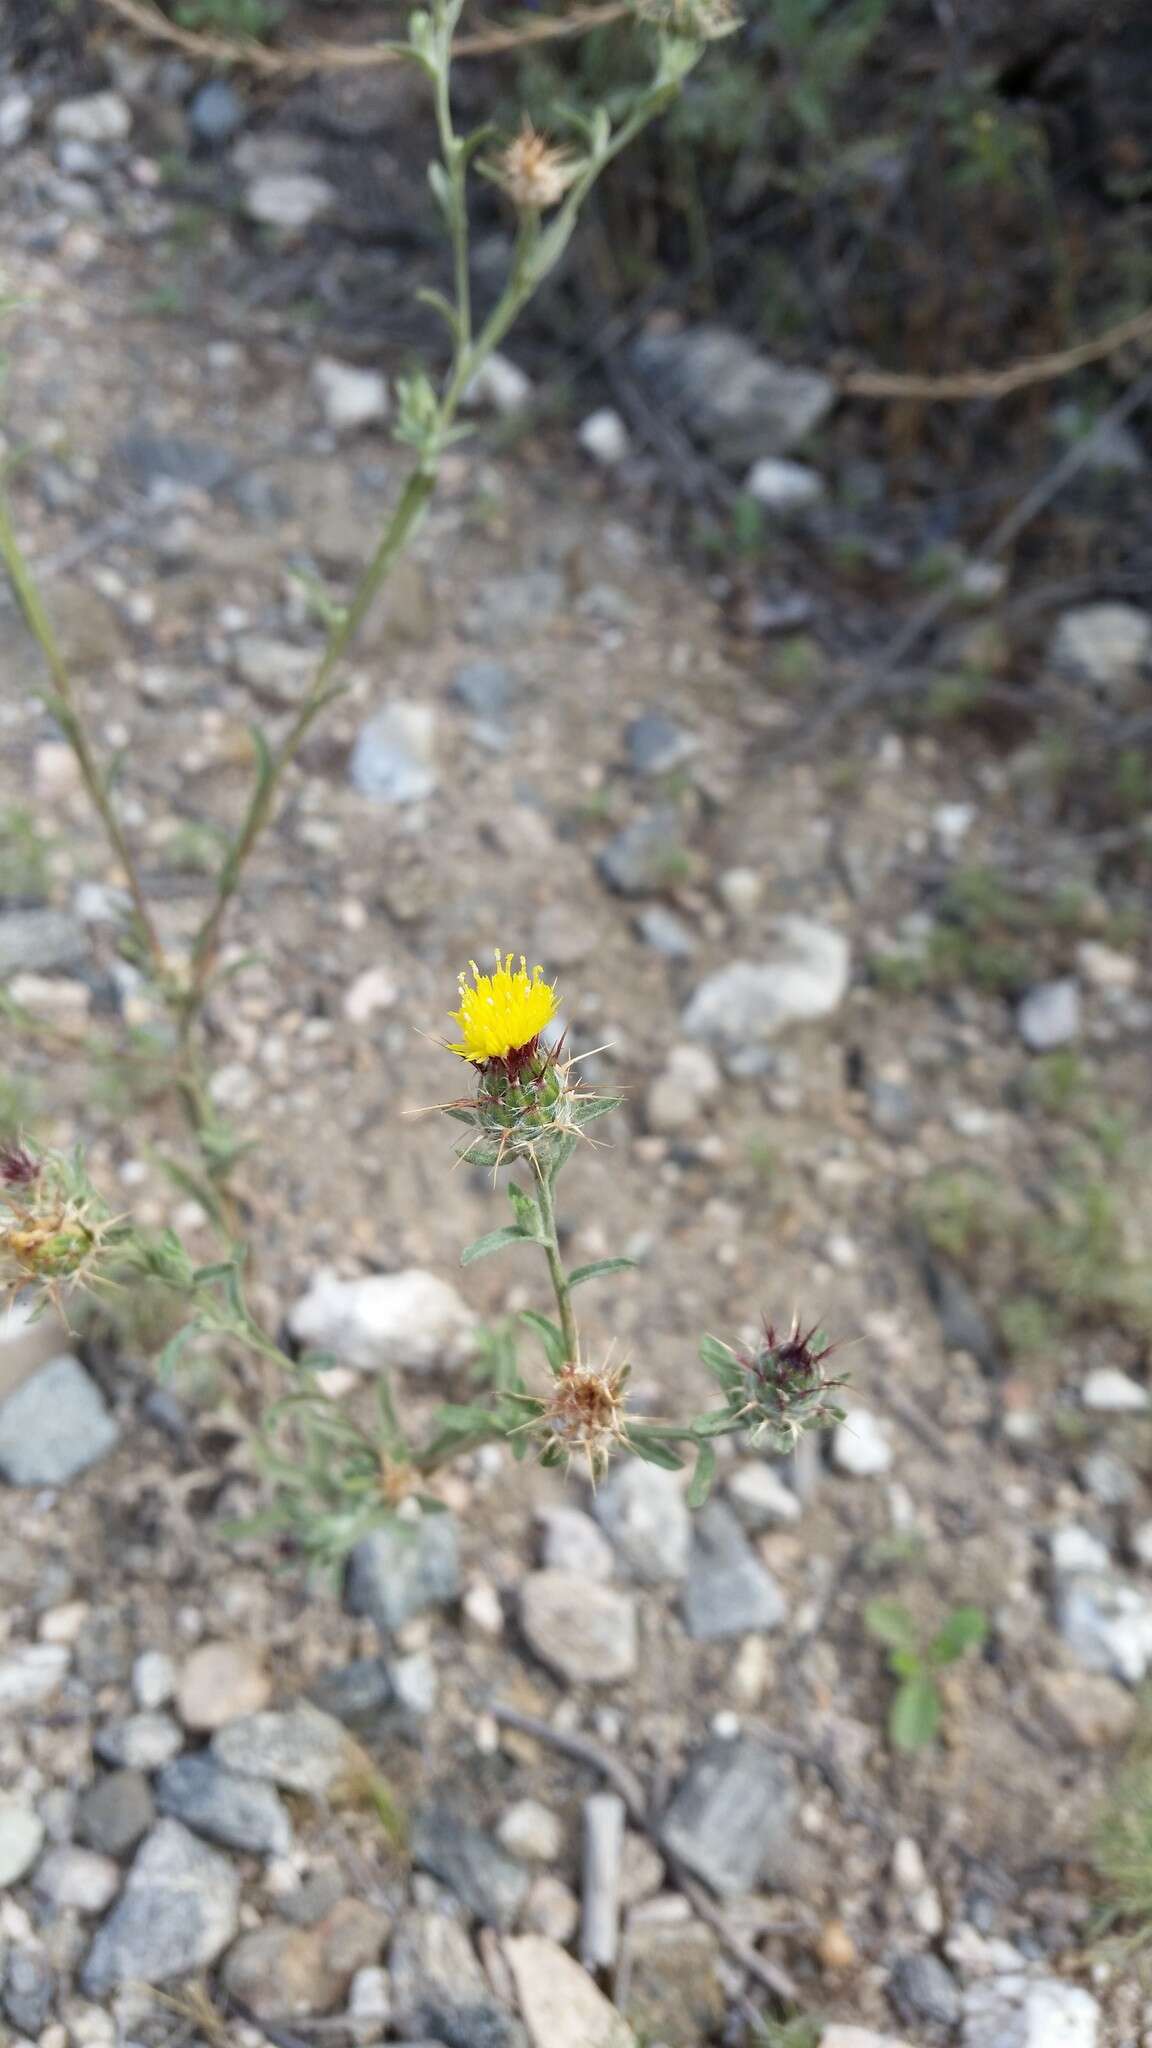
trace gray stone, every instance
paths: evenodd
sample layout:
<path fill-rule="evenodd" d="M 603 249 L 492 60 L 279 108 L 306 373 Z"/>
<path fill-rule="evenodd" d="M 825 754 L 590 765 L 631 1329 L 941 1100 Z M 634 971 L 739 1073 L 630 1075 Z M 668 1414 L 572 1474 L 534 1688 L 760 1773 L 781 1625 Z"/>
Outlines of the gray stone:
<path fill-rule="evenodd" d="M 611 1546 L 592 1518 L 577 1509 L 564 1504 L 540 1508 L 536 1513 L 541 1530 L 541 1562 L 547 1568 L 597 1581 L 608 1581 L 614 1573 L 614 1554 Z"/>
<path fill-rule="evenodd" d="M 912 1136 L 919 1121 L 919 1112 L 915 1098 L 909 1089 L 898 1083 L 878 1078 L 869 1082 L 867 1089 L 868 1108 L 873 1127 L 884 1137 L 894 1141 L 904 1140 Z"/>
<path fill-rule="evenodd" d="M 20 1797 L 0 1795 L 0 1892 L 20 1881 L 35 1861 L 43 1845 L 45 1833 L 44 1824 L 33 1808 Z"/>
<path fill-rule="evenodd" d="M 521 1584 L 521 1620 L 525 1636 L 533 1652 L 562 1679 L 572 1684 L 618 1682 L 632 1675 L 637 1666 L 637 1629 L 634 1599 L 612 1587 L 565 1572 L 550 1570 L 531 1573 Z"/>
<path fill-rule="evenodd" d="M 786 1615 L 786 1604 L 775 1580 L 755 1555 L 737 1519 L 724 1504 L 713 1499 L 693 1520 L 690 1571 L 683 1598 L 684 1621 L 689 1634 L 696 1640 L 710 1640 L 777 1628 Z"/>
<path fill-rule="evenodd" d="M 25 1948 L 15 1948 L 9 1953 L 3 1987 L 3 2007 L 8 2018 L 21 2035 L 35 2039 L 50 2019 L 55 1992 L 55 1974 L 51 1964 L 42 1951 Z"/>
<path fill-rule="evenodd" d="M 785 454 L 805 439 L 829 412 L 835 400 L 835 387 L 828 378 L 814 371 L 791 368 L 758 351 L 741 335 L 719 326 L 701 325 L 677 332 L 644 334 L 634 345 L 633 358 L 638 371 L 695 436 L 721 459 L 745 468 L 750 458 Z"/>
<path fill-rule="evenodd" d="M 1078 1470 L 1081 1481 L 1087 1491 L 1100 1505 L 1113 1508 L 1129 1505 L 1140 1496 L 1141 1483 L 1130 1466 L 1113 1452 L 1100 1448 L 1087 1454 L 1080 1462 Z"/>
<path fill-rule="evenodd" d="M 344 1281 L 329 1271 L 320 1272 L 288 1315 L 291 1334 L 303 1347 L 333 1354 L 338 1363 L 366 1372 L 397 1368 L 418 1371 L 465 1363 L 475 1347 L 476 1317 L 453 1286 L 434 1274 L 416 1268 Z"/>
<path fill-rule="evenodd" d="M 116 442 L 113 453 L 133 483 L 153 495 L 173 483 L 212 493 L 218 491 L 235 470 L 235 457 L 230 449 L 221 445 L 177 435 L 155 433 L 145 429 L 132 431 Z"/>
<path fill-rule="evenodd" d="M 88 938 L 83 924 L 69 913 L 47 908 L 8 912 L 0 917 L 0 982 L 18 973 L 52 973 L 78 967 L 88 956 Z"/>
<path fill-rule="evenodd" d="M 179 1754 L 184 1746 L 184 1732 L 174 1718 L 162 1712 L 140 1712 L 104 1723 L 94 1736 L 93 1745 L 97 1755 L 105 1762 L 123 1768 L 148 1772 L 161 1768 Z"/>
<path fill-rule="evenodd" d="M 26 1486 L 63 1486 L 113 1448 L 120 1434 L 96 1384 L 73 1356 L 65 1354 L 49 1362 L 24 1382 L 0 1404 L 0 1473 L 12 1484 Z"/>
<path fill-rule="evenodd" d="M 61 101 L 54 110 L 51 119 L 52 130 L 58 140 L 99 147 L 123 142 L 129 136 L 132 126 L 132 112 L 126 101 L 117 93 L 109 90 Z"/>
<path fill-rule="evenodd" d="M 1015 1970 L 970 1984 L 963 1994 L 962 2048 L 1096 2048 L 1100 2037 L 1101 2012 L 1097 2000 L 1087 1990 L 1051 1976 L 1034 1977 Z"/>
<path fill-rule="evenodd" d="M 1023 998 L 1016 1010 L 1016 1028 L 1023 1042 L 1033 1052 L 1046 1052 L 1075 1041 L 1080 1035 L 1082 1022 L 1079 982 L 1071 976 L 1033 987 Z"/>
<path fill-rule="evenodd" d="M 439 1690 L 438 1671 L 433 1657 L 427 1651 L 414 1651 L 405 1656 L 394 1659 L 389 1668 L 396 1704 L 403 1714 L 416 1721 L 426 1719 L 436 1708 Z"/>
<path fill-rule="evenodd" d="M 662 904 L 652 904 L 641 910 L 636 919 L 637 934 L 652 950 L 669 959 L 684 959 L 692 957 L 698 949 L 696 935 L 680 916 Z"/>
<path fill-rule="evenodd" d="M 244 193 L 244 212 L 256 223 L 288 232 L 301 232 L 332 210 L 338 196 L 333 186 L 324 179 L 305 171 L 271 171 L 253 179 Z"/>
<path fill-rule="evenodd" d="M 226 1769 L 242 1777 L 254 1778 L 316 1798 L 324 1798 L 348 1772 L 354 1756 L 349 1738 L 339 1721 L 307 1702 L 301 1700 L 286 1710 L 270 1710 L 232 1721 L 214 1735 L 210 1747 L 212 1756 Z"/>
<path fill-rule="evenodd" d="M 35 1889 L 58 1910 L 93 1915 L 104 1911 L 119 1890 L 121 1873 L 117 1864 L 113 1859 L 90 1848 L 62 1845 L 49 1850 L 38 1865 L 35 1875 Z"/>
<path fill-rule="evenodd" d="M 12 150 L 17 148 L 26 140 L 31 128 L 35 107 L 32 96 L 21 87 L 16 86 L 4 92 L 0 99 L 0 150 Z"/>
<path fill-rule="evenodd" d="M 260 1854 L 286 1855 L 292 1847 L 293 1835 L 290 1814 L 272 1785 L 257 1779 L 243 1777 L 220 1767 L 210 1756 L 195 1755 L 178 1758 L 162 1770 L 156 1780 L 156 1800 L 160 1811 L 179 1820 L 200 1834 L 228 1847 Z"/>
<path fill-rule="evenodd" d="M 759 1533 L 769 1528 L 798 1521 L 803 1511 L 797 1494 L 774 1468 L 764 1462 L 739 1465 L 726 1480 L 725 1491 L 734 1512 L 744 1528 L 751 1533 Z"/>
<path fill-rule="evenodd" d="M 360 1541 L 353 1550 L 349 1562 L 346 1603 L 352 1613 L 370 1616 L 383 1636 L 390 1636 L 415 1614 L 453 1601 L 459 1594 L 459 1563 L 456 1524 L 451 1514 L 428 1512 L 413 1523 L 396 1518 Z"/>
<path fill-rule="evenodd" d="M 1000 1348 L 991 1324 L 965 1280 L 952 1268 L 937 1258 L 925 1259 L 924 1274 L 925 1282 L 939 1321 L 943 1339 L 948 1348 L 967 1352 L 975 1357 L 985 1372 L 994 1372 L 999 1365 Z"/>
<path fill-rule="evenodd" d="M 789 1759 L 771 1751 L 750 1735 L 731 1741 L 714 1741 L 697 1755 L 678 1789 L 664 1821 L 661 1840 L 669 1851 L 720 1895 L 752 1891 L 760 1882 L 787 1887 L 795 1858 L 791 1822 L 796 1803 L 796 1770 Z"/>
<path fill-rule="evenodd" d="M 138 1850 L 120 1898 L 96 1934 L 82 1973 L 82 1986 L 86 1996 L 99 2000 L 118 1986 L 138 1981 L 151 1986 L 209 1968 L 233 1938 L 238 1926 L 239 1873 L 229 1860 L 171 1818 L 159 1821 Z"/>
<path fill-rule="evenodd" d="M 692 1519 L 676 1474 L 635 1459 L 617 1465 L 597 1492 L 594 1504 L 596 1519 L 609 1536 L 628 1576 L 642 1584 L 654 1584 L 669 1580 L 682 1580 L 687 1574 L 692 1534 Z"/>
<path fill-rule="evenodd" d="M 1152 1666 L 1152 1593 L 1115 1574 L 1085 1571 L 1059 1580 L 1057 1591 L 1057 1621 L 1065 1641 L 1085 1670 L 1110 1674 L 1133 1686 L 1141 1682 Z"/>
<path fill-rule="evenodd" d="M 387 420 L 390 408 L 387 382 L 380 372 L 330 358 L 323 358 L 314 363 L 311 382 L 321 405 L 326 425 L 335 433 L 350 433 Z"/>
<path fill-rule="evenodd" d="M 408 1911 L 401 1916 L 394 1932 L 389 1959 L 393 1998 L 392 2026 L 397 2035 L 434 2037 L 447 2048 L 522 2048 L 526 2038 L 520 2025 L 494 1998 L 468 1938 L 459 1921 L 433 1911 Z"/>
<path fill-rule="evenodd" d="M 503 1932 L 511 1928 L 519 1913 L 530 1885 L 527 1872 L 486 1833 L 447 1808 L 437 1805 L 424 1808 L 417 1816 L 410 1841 L 413 1864 L 435 1876 L 451 1890 L 470 1914 Z"/>
<path fill-rule="evenodd" d="M 538 633 L 548 626 L 564 601 L 565 587 L 563 576 L 553 570 L 540 569 L 531 572 L 488 578 L 468 609 L 465 622 L 468 631 L 475 637 L 491 644 L 517 644 L 526 635 Z"/>
<path fill-rule="evenodd" d="M 239 678 L 259 697 L 278 707 L 289 708 L 298 704 L 306 693 L 314 677 L 317 665 L 316 652 L 264 634 L 250 633 L 239 637 L 234 646 L 232 660 Z"/>
<path fill-rule="evenodd" d="M 634 897 L 661 891 L 678 878 L 684 863 L 683 835 L 679 813 L 669 806 L 641 813 L 628 822 L 599 853 L 596 861 L 601 876 L 614 891 L 626 897 Z"/>
<path fill-rule="evenodd" d="M 710 976 L 697 989 L 683 1014 L 682 1025 L 688 1036 L 707 1039 L 730 1052 L 760 1046 L 794 1023 L 824 1018 L 835 1012 L 847 992 L 850 975 L 850 954 L 847 939 L 837 930 L 797 915 L 778 920 L 771 955 L 762 963 L 736 962 Z"/>
<path fill-rule="evenodd" d="M 1068 610 L 1057 620 L 1049 655 L 1054 667 L 1109 694 L 1127 695 L 1152 658 L 1152 615 L 1127 603 L 1102 602 Z"/>
<path fill-rule="evenodd" d="M 630 766 L 637 775 L 658 776 L 670 773 L 681 766 L 696 753 L 699 742 L 695 736 L 659 711 L 648 711 L 627 726 L 626 736 Z"/>
<path fill-rule="evenodd" d="M 91 1847 L 109 1856 L 121 1856 L 134 1848 L 153 1823 L 156 1811 L 148 1781 L 142 1771 L 119 1769 L 102 1776 L 81 1797 L 77 1810 L 76 1832 Z"/>
<path fill-rule="evenodd" d="M 233 85 L 226 79 L 211 79 L 202 84 L 194 94 L 188 106 L 188 122 L 193 135 L 199 140 L 213 146 L 228 142 L 244 124 L 247 114 L 246 104 Z"/>
<path fill-rule="evenodd" d="M 46 1643 L 16 1645 L 0 1658 L 0 1721 L 9 1715 L 19 1715 L 43 1705 L 58 1691 L 69 1665 L 69 1652 L 66 1646 Z"/>
<path fill-rule="evenodd" d="M 360 1658 L 321 1673 L 312 1681 L 311 1698 L 318 1707 L 353 1728 L 363 1731 L 378 1725 L 381 1716 L 393 1702 L 393 1688 L 388 1667 L 383 1658 Z"/>
<path fill-rule="evenodd" d="M 910 2025 L 924 2022 L 945 2027 L 954 2025 L 960 2017 L 961 2001 L 958 1986 L 946 1964 L 933 1953 L 909 1953 L 897 1960 L 890 1973 L 888 1991 L 894 2007 L 901 2020 Z"/>
<path fill-rule="evenodd" d="M 454 675 L 451 686 L 453 696 L 479 716 L 487 718 L 497 717 L 507 709 L 515 690 L 515 681 L 507 666 L 499 661 L 480 659 L 465 663 Z"/>
<path fill-rule="evenodd" d="M 429 704 L 398 699 L 391 702 L 360 730 L 349 761 L 349 776 L 354 788 L 361 794 L 378 802 L 402 806 L 423 801 L 433 794 L 438 784 L 434 765 L 435 743 L 435 712 Z"/>

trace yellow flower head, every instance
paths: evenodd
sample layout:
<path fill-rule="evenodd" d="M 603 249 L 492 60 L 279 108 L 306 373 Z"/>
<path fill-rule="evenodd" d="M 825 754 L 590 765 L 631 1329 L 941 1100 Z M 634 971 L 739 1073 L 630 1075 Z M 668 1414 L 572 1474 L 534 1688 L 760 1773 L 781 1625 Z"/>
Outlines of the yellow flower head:
<path fill-rule="evenodd" d="M 537 1039 L 556 1013 L 557 998 L 554 986 L 544 981 L 542 968 L 538 965 L 529 973 L 524 955 L 516 972 L 512 968 L 513 954 L 501 955 L 497 949 L 495 972 L 483 975 L 471 961 L 472 986 L 460 975 L 460 1010 L 451 1014 L 460 1031 L 460 1041 L 447 1049 L 474 1065 L 484 1066 L 492 1062 L 504 1064 L 510 1070 L 525 1064 L 518 1056 L 535 1047 Z"/>

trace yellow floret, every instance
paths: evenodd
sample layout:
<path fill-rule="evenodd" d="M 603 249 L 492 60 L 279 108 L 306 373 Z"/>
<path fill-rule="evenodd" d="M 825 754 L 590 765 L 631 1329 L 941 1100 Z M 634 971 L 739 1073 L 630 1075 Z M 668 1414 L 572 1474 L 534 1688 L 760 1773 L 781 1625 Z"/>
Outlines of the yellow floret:
<path fill-rule="evenodd" d="M 501 1059 L 531 1043 L 554 1017 L 558 1003 L 554 986 L 544 981 L 542 968 L 537 966 L 529 973 L 523 955 L 518 970 L 512 971 L 513 954 L 502 957 L 497 949 L 495 972 L 481 975 L 474 961 L 470 965 L 474 984 L 469 986 L 464 975 L 460 977 L 460 1010 L 451 1014 L 461 1033 L 460 1042 L 447 1048 L 462 1058 L 476 1064 Z"/>

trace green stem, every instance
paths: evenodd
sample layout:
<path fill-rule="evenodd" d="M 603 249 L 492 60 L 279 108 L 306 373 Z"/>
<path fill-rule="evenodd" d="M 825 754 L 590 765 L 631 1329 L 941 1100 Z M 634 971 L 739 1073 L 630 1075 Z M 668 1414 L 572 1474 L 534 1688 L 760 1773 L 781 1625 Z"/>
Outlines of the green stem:
<path fill-rule="evenodd" d="M 579 1340 L 569 1281 L 560 1255 L 553 1189 L 553 1175 L 534 1155 L 533 1163 L 538 1189 L 538 1204 L 545 1235 L 544 1248 L 557 1307 L 568 1362 L 576 1362 L 579 1356 Z"/>
<path fill-rule="evenodd" d="M 457 358 L 471 348 L 472 328 L 469 250 L 469 228 L 466 191 L 467 161 L 464 146 L 454 129 L 451 110 L 451 53 L 452 37 L 461 9 L 458 4 L 446 9 L 440 19 L 440 48 L 435 80 L 435 110 L 442 157 L 450 182 L 451 209 L 448 223 L 453 251 Z"/>

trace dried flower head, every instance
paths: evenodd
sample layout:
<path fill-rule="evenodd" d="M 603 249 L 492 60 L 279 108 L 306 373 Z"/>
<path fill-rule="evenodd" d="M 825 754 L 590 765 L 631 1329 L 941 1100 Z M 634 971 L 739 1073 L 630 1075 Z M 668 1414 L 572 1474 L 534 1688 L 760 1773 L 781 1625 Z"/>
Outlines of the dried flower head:
<path fill-rule="evenodd" d="M 459 977 L 460 1007 L 452 1016 L 460 1031 L 460 1041 L 448 1048 L 457 1056 L 481 1068 L 496 1067 L 512 1082 L 533 1062 L 538 1050 L 540 1035 L 556 1014 L 557 1002 L 555 987 L 543 980 L 543 969 L 538 965 L 529 973 L 523 954 L 517 971 L 512 971 L 513 954 L 501 955 L 497 948 L 495 972 L 482 974 L 473 960 L 470 964 L 473 982 L 470 987 L 464 974 Z"/>
<path fill-rule="evenodd" d="M 571 1463 L 573 1457 L 583 1456 L 593 1485 L 603 1475 L 614 1452 L 628 1443 L 624 1397 L 629 1371 L 628 1365 L 594 1367 L 576 1359 L 566 1364 L 555 1374 L 548 1394 L 544 1397 L 520 1396 L 538 1411 L 525 1426 L 542 1439 L 541 1462 L 545 1464 Z"/>
<path fill-rule="evenodd" d="M 6 1146 L 0 1154 L 0 1292 L 14 1293 L 25 1287 L 38 1288 L 44 1296 L 59 1303 L 62 1293 L 91 1283 L 100 1276 L 101 1263 L 117 1225 L 87 1181 L 82 1166 L 52 1154 L 37 1162 L 21 1147 Z"/>
<path fill-rule="evenodd" d="M 731 0 L 634 0 L 636 12 L 641 19 L 667 33 L 695 42 L 714 41 L 731 34 L 741 26 L 741 18 Z"/>
<path fill-rule="evenodd" d="M 523 212 L 538 213 L 558 205 L 578 173 L 579 165 L 570 155 L 558 149 L 525 118 L 518 134 L 509 142 L 491 167 L 491 173 L 517 208 Z"/>

